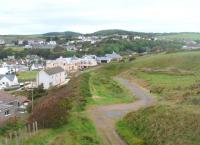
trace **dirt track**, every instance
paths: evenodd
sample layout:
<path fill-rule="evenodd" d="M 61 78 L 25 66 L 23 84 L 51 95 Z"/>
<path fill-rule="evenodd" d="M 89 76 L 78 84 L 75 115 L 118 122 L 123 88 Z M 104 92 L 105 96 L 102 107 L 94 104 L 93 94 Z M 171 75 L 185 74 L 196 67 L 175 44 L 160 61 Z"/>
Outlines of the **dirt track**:
<path fill-rule="evenodd" d="M 146 107 L 151 105 L 155 103 L 155 100 L 153 96 L 146 90 L 142 88 L 135 83 L 122 78 L 114 78 L 118 81 L 123 85 L 129 89 L 130 89 L 131 93 L 138 98 L 138 101 L 128 104 L 119 104 L 113 105 L 101 106 L 90 108 L 89 113 L 90 118 L 91 118 L 95 125 L 99 134 L 102 138 L 105 143 L 105 145 L 127 145 L 121 138 L 117 133 L 115 129 L 115 124 L 117 120 L 118 120 L 131 111 L 135 111 L 143 107 Z"/>

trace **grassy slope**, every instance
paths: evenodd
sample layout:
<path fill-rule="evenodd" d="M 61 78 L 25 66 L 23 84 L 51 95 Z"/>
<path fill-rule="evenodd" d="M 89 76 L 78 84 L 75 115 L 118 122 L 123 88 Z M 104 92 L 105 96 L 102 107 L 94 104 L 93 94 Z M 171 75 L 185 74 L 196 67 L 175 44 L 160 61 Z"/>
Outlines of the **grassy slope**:
<path fill-rule="evenodd" d="M 182 39 L 198 40 L 200 40 L 200 33 L 180 33 L 178 34 L 171 34 L 164 36 L 160 36 L 160 38 L 163 38 L 171 40 Z"/>
<path fill-rule="evenodd" d="M 97 145 L 102 144 L 96 133 L 96 130 L 92 124 L 87 118 L 83 117 L 84 115 L 85 114 L 79 115 L 81 114 L 72 114 L 74 115 L 70 118 L 69 123 L 62 127 L 57 129 L 46 129 L 42 130 L 30 139 L 24 142 L 22 145 L 87 145 Z"/>
<path fill-rule="evenodd" d="M 77 108 L 74 108 L 70 119 L 66 125 L 61 128 L 55 129 L 48 129 L 42 130 L 32 138 L 23 143 L 26 145 L 60 145 L 64 144 L 71 145 L 97 145 L 102 144 L 98 137 L 95 129 L 90 121 L 85 117 L 85 113 L 81 111 L 77 111 Z M 91 96 L 90 92 L 86 91 L 90 87 L 92 95 L 104 96 L 98 100 L 94 99 L 88 98 L 88 101 L 86 105 L 95 105 L 117 103 L 127 102 L 135 100 L 130 96 L 126 89 L 119 84 L 112 78 L 120 72 L 128 68 L 130 64 L 117 64 L 109 64 L 104 66 L 99 69 L 89 72 L 81 78 L 80 88 L 84 93 L 81 95 L 86 96 Z M 75 103 L 77 105 L 79 104 L 76 100 Z M 89 79 L 89 84 L 87 83 Z"/>
<path fill-rule="evenodd" d="M 98 145 L 102 144 L 96 132 L 96 130 L 91 121 L 86 118 L 85 115 L 84 111 L 85 101 L 88 99 L 86 98 L 91 96 L 89 90 L 89 75 L 87 74 L 83 74 L 83 75 L 73 80 L 70 85 L 64 87 L 64 91 L 63 93 L 63 88 L 58 88 L 52 92 L 51 90 L 49 93 L 55 95 L 62 94 L 67 96 L 65 97 L 70 97 L 73 107 L 70 111 L 70 117 L 68 114 L 68 121 L 63 125 L 54 129 L 53 128 L 45 129 L 41 129 L 37 134 L 30 138 L 29 138 L 22 143 L 22 145 L 76 145 Z M 60 94 L 59 92 L 58 94 L 59 90 L 60 89 Z M 45 108 L 48 109 L 48 107 Z M 58 97 L 60 96 L 55 96 Z"/>
<path fill-rule="evenodd" d="M 198 145 L 200 140 L 199 134 L 200 130 L 198 123 L 200 119 L 199 107 L 200 97 L 199 91 L 200 57 L 200 52 L 198 51 L 196 52 L 185 52 L 169 54 L 163 54 L 155 55 L 148 57 L 142 57 L 137 60 L 133 65 L 135 69 L 129 72 L 130 76 L 133 76 L 146 81 L 150 90 L 155 91 L 157 95 L 169 105 L 163 104 L 161 101 L 158 105 L 144 109 L 143 109 L 136 113 L 131 113 L 126 116 L 123 120 L 118 123 L 118 130 L 122 137 L 131 145 L 141 144 L 142 145 L 187 145 L 187 144 L 194 145 Z M 191 72 L 188 74 L 183 74 L 179 72 L 177 74 L 177 70 Z M 144 71 L 144 69 L 151 68 L 152 71 Z M 153 70 L 167 70 L 166 72 L 158 71 Z M 175 68 L 170 73 L 169 68 Z"/>
<path fill-rule="evenodd" d="M 134 112 L 129 114 L 125 117 L 123 121 L 118 122 L 118 129 L 121 134 L 127 141 L 131 145 L 188 145 L 198 145 L 200 141 L 200 137 L 199 135 L 200 131 L 198 123 L 200 120 L 200 112 L 199 107 L 192 107 L 165 105 L 159 105 L 157 106 L 151 107 L 143 109 L 138 112 Z"/>

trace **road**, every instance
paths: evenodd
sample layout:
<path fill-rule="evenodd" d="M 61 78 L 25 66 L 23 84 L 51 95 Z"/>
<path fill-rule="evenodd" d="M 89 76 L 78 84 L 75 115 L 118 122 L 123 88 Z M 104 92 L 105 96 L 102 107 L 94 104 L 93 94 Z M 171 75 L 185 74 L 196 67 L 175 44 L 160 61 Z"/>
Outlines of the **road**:
<path fill-rule="evenodd" d="M 130 90 L 132 94 L 138 98 L 136 102 L 128 104 L 117 104 L 113 105 L 99 106 L 90 108 L 88 112 L 91 119 L 94 123 L 96 127 L 97 131 L 101 137 L 105 145 L 127 145 L 123 140 L 117 133 L 115 129 L 115 125 L 118 120 L 125 116 L 128 112 L 132 111 L 136 111 L 141 108 L 143 107 L 147 107 L 152 105 L 156 102 L 155 101 L 154 97 L 150 94 L 148 90 L 146 90 L 135 83 L 122 78 L 116 77 L 115 79 Z"/>

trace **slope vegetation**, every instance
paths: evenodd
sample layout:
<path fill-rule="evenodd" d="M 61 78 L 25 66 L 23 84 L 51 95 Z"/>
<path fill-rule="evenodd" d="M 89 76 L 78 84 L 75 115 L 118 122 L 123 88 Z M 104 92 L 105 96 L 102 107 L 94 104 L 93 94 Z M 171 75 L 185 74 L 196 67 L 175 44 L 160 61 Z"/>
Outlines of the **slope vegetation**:
<path fill-rule="evenodd" d="M 136 81 L 145 87 L 149 89 L 151 93 L 154 93 L 157 97 L 159 101 L 157 105 L 143 109 L 138 112 L 129 113 L 128 115 L 117 124 L 118 131 L 121 135 L 130 145 L 134 145 L 138 144 L 143 145 L 189 145 L 198 145 L 200 140 L 199 134 L 200 130 L 198 123 L 200 119 L 199 108 L 200 110 L 200 84 L 200 78 L 199 80 L 200 72 L 200 54 L 199 50 L 194 52 L 182 52 L 166 54 L 161 54 L 149 56 L 142 57 L 136 60 L 132 65 L 132 69 L 123 74 L 124 76 Z"/>

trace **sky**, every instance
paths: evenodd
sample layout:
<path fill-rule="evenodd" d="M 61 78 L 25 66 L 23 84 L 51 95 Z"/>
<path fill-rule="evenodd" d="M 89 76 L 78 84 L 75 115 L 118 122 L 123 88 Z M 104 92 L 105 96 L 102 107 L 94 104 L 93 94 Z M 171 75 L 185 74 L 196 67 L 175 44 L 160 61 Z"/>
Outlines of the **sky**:
<path fill-rule="evenodd" d="M 121 29 L 142 32 L 200 32 L 200 17 L 199 19 L 200 10 L 199 6 L 200 2 L 199 0 L 0 0 L 0 34 L 39 34 L 49 32 L 55 32 L 72 31 L 84 33 L 89 33 L 106 29 Z"/>

